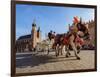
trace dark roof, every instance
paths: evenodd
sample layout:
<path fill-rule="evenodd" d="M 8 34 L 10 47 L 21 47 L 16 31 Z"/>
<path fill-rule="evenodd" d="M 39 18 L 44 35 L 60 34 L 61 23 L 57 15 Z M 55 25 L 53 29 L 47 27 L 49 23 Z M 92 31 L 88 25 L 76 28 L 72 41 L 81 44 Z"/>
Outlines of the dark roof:
<path fill-rule="evenodd" d="M 31 34 L 27 35 L 21 36 L 17 39 L 19 40 L 31 38 Z"/>
<path fill-rule="evenodd" d="M 32 27 L 36 27 L 36 24 L 34 23 L 33 22 Z"/>
<path fill-rule="evenodd" d="M 39 26 L 37 32 L 40 32 L 40 28 Z"/>

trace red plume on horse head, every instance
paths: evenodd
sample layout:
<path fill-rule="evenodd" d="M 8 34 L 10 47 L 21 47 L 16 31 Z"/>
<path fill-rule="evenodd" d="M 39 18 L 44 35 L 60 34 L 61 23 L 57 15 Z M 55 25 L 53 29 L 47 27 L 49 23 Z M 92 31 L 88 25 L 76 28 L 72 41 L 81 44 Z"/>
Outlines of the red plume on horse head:
<path fill-rule="evenodd" d="M 79 20 L 78 16 L 74 16 L 73 19 L 74 24 L 75 23 L 79 23 L 80 20 Z"/>

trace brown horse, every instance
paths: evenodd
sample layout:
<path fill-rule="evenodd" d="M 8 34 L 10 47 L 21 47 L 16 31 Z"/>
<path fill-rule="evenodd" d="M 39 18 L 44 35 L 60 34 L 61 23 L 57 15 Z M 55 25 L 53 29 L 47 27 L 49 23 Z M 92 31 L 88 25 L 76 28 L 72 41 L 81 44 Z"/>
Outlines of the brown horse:
<path fill-rule="evenodd" d="M 69 38 L 67 34 L 59 34 L 55 35 L 48 33 L 48 36 L 51 41 L 52 43 L 53 41 L 52 45 L 52 49 L 56 50 L 55 51 L 56 56 L 58 56 L 61 51 L 61 56 L 62 54 L 62 50 L 65 45 L 66 45 L 67 48 L 69 44 L 67 43 L 69 43 L 68 39 L 69 41 L 68 37 Z M 49 51 L 48 52 L 49 54 Z M 69 52 L 69 54 L 70 54 L 70 53 Z"/>
<path fill-rule="evenodd" d="M 66 52 L 66 57 L 68 57 L 68 55 L 70 55 L 68 48 L 69 49 L 69 45 L 72 47 L 73 50 L 74 50 L 74 52 L 77 59 L 80 59 L 80 58 L 77 53 L 79 53 L 79 51 L 77 50 L 77 46 L 76 46 L 77 42 L 75 41 L 76 40 L 77 34 L 78 32 L 77 33 L 73 33 L 73 31 L 71 31 L 66 34 L 58 34 L 55 36 L 51 34 L 49 37 L 49 39 L 54 39 L 53 47 L 55 49 L 55 53 L 57 57 L 59 55 L 59 52 L 61 52 L 62 55 L 62 49 L 63 49 L 63 47 L 65 46 L 67 50 L 67 52 Z M 86 24 L 79 23 L 77 24 L 77 29 L 78 29 L 78 31 L 80 31 L 83 32 L 84 35 L 80 37 L 84 39 L 87 40 L 87 39 L 90 39 L 90 34 L 89 33 L 88 27 L 86 27 Z M 79 35 L 80 36 L 80 35 Z M 61 51 L 60 51 L 61 50 Z"/>
<path fill-rule="evenodd" d="M 56 56 L 58 56 L 61 51 L 61 56 L 62 54 L 62 50 L 65 45 L 66 45 L 67 48 L 69 44 L 67 43 L 69 43 L 68 38 L 67 36 L 66 38 L 66 34 L 57 34 L 55 37 L 53 47 L 54 48 L 56 52 Z"/>

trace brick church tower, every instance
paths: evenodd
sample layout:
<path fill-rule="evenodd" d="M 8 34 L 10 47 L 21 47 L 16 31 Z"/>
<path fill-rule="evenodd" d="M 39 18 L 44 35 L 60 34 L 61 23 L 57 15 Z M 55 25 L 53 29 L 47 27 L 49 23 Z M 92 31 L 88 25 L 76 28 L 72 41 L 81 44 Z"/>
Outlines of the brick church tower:
<path fill-rule="evenodd" d="M 37 26 L 35 22 L 33 22 L 32 27 L 31 35 L 32 43 L 32 48 L 35 48 L 37 44 L 37 43 L 41 42 L 41 33 L 40 28 L 39 26 L 37 31 Z"/>
<path fill-rule="evenodd" d="M 36 45 L 36 44 L 37 40 L 36 42 L 37 36 L 36 38 L 37 34 L 36 26 L 35 22 L 33 22 L 32 27 L 31 35 L 32 43 L 32 47 L 33 49 Z"/>

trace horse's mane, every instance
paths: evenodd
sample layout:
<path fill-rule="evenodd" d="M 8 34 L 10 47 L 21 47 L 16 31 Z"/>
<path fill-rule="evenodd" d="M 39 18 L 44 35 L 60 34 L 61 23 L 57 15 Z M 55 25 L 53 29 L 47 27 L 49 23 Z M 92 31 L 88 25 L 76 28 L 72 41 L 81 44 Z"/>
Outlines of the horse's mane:
<path fill-rule="evenodd" d="M 57 34 L 56 37 L 61 37 L 65 35 L 65 33 L 61 34 Z"/>

